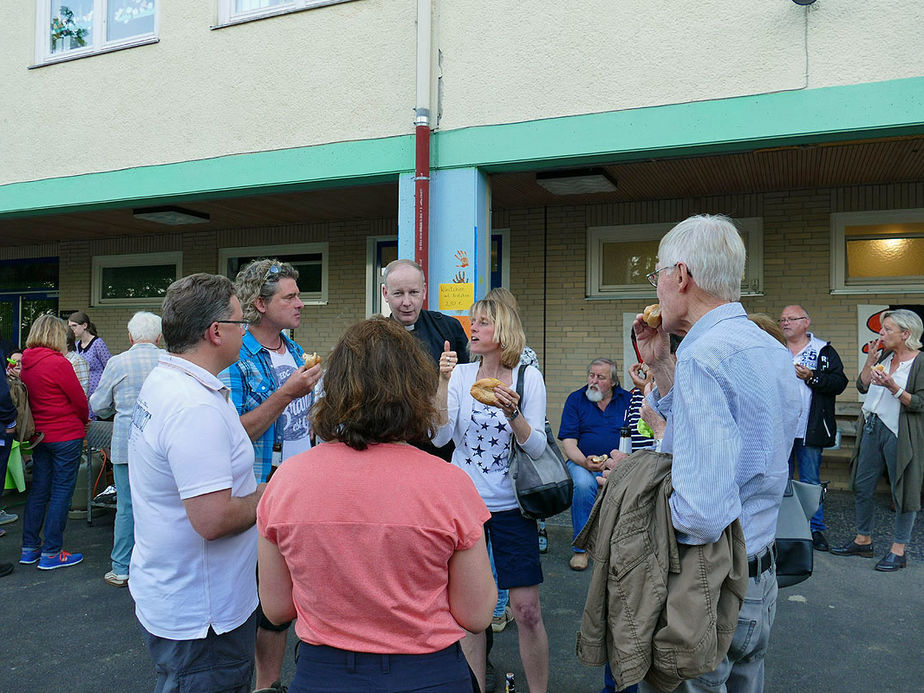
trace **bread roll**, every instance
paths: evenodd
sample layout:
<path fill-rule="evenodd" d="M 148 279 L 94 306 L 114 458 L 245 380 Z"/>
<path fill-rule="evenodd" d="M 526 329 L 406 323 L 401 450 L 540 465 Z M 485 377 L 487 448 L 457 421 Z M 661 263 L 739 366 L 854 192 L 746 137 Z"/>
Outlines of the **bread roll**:
<path fill-rule="evenodd" d="M 607 454 L 596 456 L 589 456 L 588 460 L 589 459 L 596 464 L 602 463 L 609 459 Z"/>
<path fill-rule="evenodd" d="M 304 353 L 302 357 L 305 367 L 309 369 L 320 363 L 322 359 L 315 351 L 311 353 Z"/>
<path fill-rule="evenodd" d="M 643 320 L 651 327 L 656 329 L 661 323 L 661 308 L 659 304 L 653 304 L 645 307 L 643 314 Z"/>
<path fill-rule="evenodd" d="M 493 406 L 499 406 L 494 392 L 494 388 L 505 383 L 496 378 L 484 378 L 476 381 L 472 386 L 470 392 L 473 398 L 486 405 Z"/>

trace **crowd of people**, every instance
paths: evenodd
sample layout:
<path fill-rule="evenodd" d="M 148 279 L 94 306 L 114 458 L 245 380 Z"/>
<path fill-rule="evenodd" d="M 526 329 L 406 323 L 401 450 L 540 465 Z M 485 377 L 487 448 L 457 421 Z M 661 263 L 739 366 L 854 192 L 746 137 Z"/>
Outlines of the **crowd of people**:
<path fill-rule="evenodd" d="M 288 263 L 263 258 L 243 266 L 234 283 L 220 275 L 190 274 L 169 286 L 160 316 L 140 311 L 127 324 L 131 348 L 113 358 L 86 313 L 37 318 L 23 350 L 8 354 L 8 379 L 25 385 L 37 433 L 32 450 L 32 484 L 24 509 L 21 563 L 48 570 L 80 564 L 82 555 L 64 549 L 64 528 L 90 418 L 114 417 L 111 452 L 117 507 L 108 585 L 129 588 L 156 674 L 156 691 L 263 691 L 491 691 L 497 682 L 489 656 L 498 621 L 515 620 L 528 691 L 546 691 L 549 679 L 549 646 L 540 603 L 542 527 L 520 512 L 507 461 L 513 441 L 534 458 L 546 449 L 546 387 L 510 292 L 496 289 L 471 306 L 469 336 L 457 321 L 426 309 L 425 273 L 411 260 L 397 260 L 384 269 L 383 300 L 391 312 L 348 327 L 323 364 L 316 364 L 288 334 L 302 320 L 297 271 Z M 848 386 L 840 358 L 831 344 L 809 332 L 811 320 L 801 305 L 786 306 L 778 319 L 747 315 L 738 300 L 746 251 L 733 224 L 725 217 L 697 216 L 679 224 L 660 241 L 657 268 L 648 276 L 662 305 L 660 326 L 638 316 L 631 329 L 640 361 L 629 369 L 632 388 L 621 388 L 618 363 L 604 356 L 591 360 L 585 385 L 567 397 L 558 436 L 574 483 L 572 570 L 595 570 L 588 604 L 626 599 L 623 615 L 635 619 L 660 598 L 643 561 L 609 572 L 608 524 L 600 501 L 632 503 L 632 493 L 653 493 L 653 478 L 639 483 L 638 462 L 668 464 L 671 492 L 660 510 L 683 559 L 734 535 L 736 548 L 710 564 L 723 588 L 721 604 L 735 603 L 738 632 L 715 635 L 716 655 L 677 691 L 761 690 L 776 599 L 774 536 L 781 497 L 788 477 L 819 485 L 821 451 L 835 440 L 834 400 Z M 888 311 L 856 383 L 867 399 L 852 470 L 857 499 L 857 535 L 833 554 L 871 556 L 872 495 L 881 473 L 888 472 L 896 514 L 893 543 L 876 570 L 899 571 L 921 498 L 924 377 L 920 375 L 921 319 L 909 310 Z M 663 690 L 657 647 L 637 661 L 647 630 L 632 627 L 633 655 L 613 656 L 612 644 L 627 641 L 626 622 L 614 610 L 586 615 L 577 653 L 582 661 L 606 664 L 604 691 Z M 0 384 L 1 472 L 21 418 L 5 380 Z M 293 623 L 298 642 L 295 678 L 287 685 L 281 681 L 287 634 Z M 815 549 L 829 550 L 821 507 L 810 522 Z M 471 386 L 484 378 L 494 378 L 492 405 L 473 398 Z M 19 519 L 0 510 L 0 525 Z"/>

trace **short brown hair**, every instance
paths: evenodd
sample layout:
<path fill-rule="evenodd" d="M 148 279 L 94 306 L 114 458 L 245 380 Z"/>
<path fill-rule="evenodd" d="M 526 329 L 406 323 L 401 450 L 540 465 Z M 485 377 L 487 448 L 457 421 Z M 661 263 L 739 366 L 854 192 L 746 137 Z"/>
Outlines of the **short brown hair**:
<path fill-rule="evenodd" d="M 175 354 L 182 354 L 198 346 L 205 338 L 205 332 L 213 322 L 228 318 L 232 312 L 231 301 L 234 291 L 231 281 L 223 276 L 204 273 L 196 273 L 174 281 L 168 288 L 162 305 L 162 334 L 169 352 Z"/>
<path fill-rule="evenodd" d="M 433 400 L 437 390 L 438 374 L 433 360 L 416 339 L 394 320 L 376 317 L 355 324 L 347 329 L 332 352 L 324 378 L 324 396 L 312 408 L 311 419 L 314 430 L 322 440 L 338 440 L 357 450 L 364 450 L 369 444 L 376 443 L 428 440 L 436 427 L 437 415 Z"/>

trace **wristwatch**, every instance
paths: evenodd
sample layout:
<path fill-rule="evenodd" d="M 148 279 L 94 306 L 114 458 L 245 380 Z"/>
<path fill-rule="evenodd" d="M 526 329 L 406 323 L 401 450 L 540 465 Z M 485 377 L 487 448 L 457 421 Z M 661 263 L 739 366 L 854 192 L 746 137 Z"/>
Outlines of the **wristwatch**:
<path fill-rule="evenodd" d="M 507 415 L 507 417 L 508 421 L 512 421 L 516 419 L 520 414 L 520 410 L 516 406 L 513 411 L 510 415 Z"/>

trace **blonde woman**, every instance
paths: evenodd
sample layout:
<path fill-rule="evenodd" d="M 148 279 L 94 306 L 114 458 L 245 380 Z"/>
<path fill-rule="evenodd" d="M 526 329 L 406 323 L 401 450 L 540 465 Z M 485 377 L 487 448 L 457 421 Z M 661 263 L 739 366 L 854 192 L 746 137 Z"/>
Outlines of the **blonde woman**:
<path fill-rule="evenodd" d="M 465 471 L 472 480 L 492 515 L 485 527 L 494 551 L 498 588 L 509 590 L 510 606 L 518 625 L 519 649 L 529 688 L 534 693 L 546 691 L 548 682 L 548 640 L 541 613 L 538 586 L 542 581 L 536 520 L 528 520 L 520 514 L 507 469 L 511 436 L 533 457 L 539 457 L 547 443 L 545 429 L 546 392 L 542 376 L 534 367 L 525 367 L 522 404 L 516 391 L 518 368 L 526 338 L 517 314 L 501 301 L 485 298 L 470 307 L 471 333 L 469 351 L 475 362 L 457 365 L 457 355 L 446 347 L 440 359 L 440 386 L 438 396 L 441 424 L 432 441 L 439 447 L 452 440 L 456 445 L 451 462 Z M 461 643 L 482 691 L 485 687 L 485 633 L 468 634 Z M 469 390 L 477 379 L 495 377 L 503 383 L 494 389 L 498 406 L 487 406 L 473 399 Z"/>
<path fill-rule="evenodd" d="M 66 358 L 66 326 L 63 320 L 48 314 L 39 317 L 31 327 L 21 363 L 21 378 L 29 394 L 29 402 L 36 429 L 44 432 L 44 438 L 35 448 L 33 454 L 33 479 L 23 514 L 23 540 L 20 564 L 38 564 L 38 569 L 49 570 L 74 565 L 82 561 L 82 554 L 66 552 L 63 548 L 63 533 L 71 500 L 74 490 L 88 417 L 87 398 L 70 363 Z"/>

